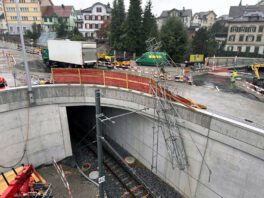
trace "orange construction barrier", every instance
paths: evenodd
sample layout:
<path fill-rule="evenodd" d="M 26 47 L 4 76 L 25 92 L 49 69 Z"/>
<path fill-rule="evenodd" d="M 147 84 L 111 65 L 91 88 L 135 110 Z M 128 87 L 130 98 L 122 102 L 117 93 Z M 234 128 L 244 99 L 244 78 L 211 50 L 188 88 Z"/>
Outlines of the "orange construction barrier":
<path fill-rule="evenodd" d="M 152 79 L 145 77 L 138 76 L 125 73 L 109 71 L 94 69 L 74 69 L 66 68 L 68 69 L 60 68 L 52 68 L 52 82 L 55 84 L 94 84 L 98 85 L 111 86 L 123 88 L 134 90 L 154 95 L 156 94 L 161 97 L 165 97 L 166 99 L 180 103 L 190 108 L 206 109 L 205 105 L 198 104 L 190 100 L 177 95 L 172 94 L 170 91 L 156 84 L 156 82 Z"/>

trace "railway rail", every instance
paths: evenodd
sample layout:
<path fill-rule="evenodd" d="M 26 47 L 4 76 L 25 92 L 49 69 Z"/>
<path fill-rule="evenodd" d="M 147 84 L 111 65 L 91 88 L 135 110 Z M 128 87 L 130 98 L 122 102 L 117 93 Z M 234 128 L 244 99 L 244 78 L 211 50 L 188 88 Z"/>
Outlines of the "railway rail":
<path fill-rule="evenodd" d="M 130 197 L 137 198 L 149 198 L 156 197 L 153 194 L 138 178 L 131 173 L 132 172 L 124 167 L 126 166 L 121 164 L 125 162 L 121 162 L 107 152 L 104 152 L 104 165 L 107 170 L 111 173 L 124 188 L 127 191 L 119 198 L 126 198 Z M 92 145 L 88 145 L 87 147 L 89 151 L 90 151 L 96 156 L 97 156 L 96 149 L 96 147 Z"/>

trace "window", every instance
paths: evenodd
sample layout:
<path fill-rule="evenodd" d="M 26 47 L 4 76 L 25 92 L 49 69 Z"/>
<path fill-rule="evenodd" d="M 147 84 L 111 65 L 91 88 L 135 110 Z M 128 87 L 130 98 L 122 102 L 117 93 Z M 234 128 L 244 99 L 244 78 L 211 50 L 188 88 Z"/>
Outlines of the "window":
<path fill-rule="evenodd" d="M 242 47 L 240 46 L 238 46 L 237 49 L 238 52 L 241 52 Z"/>
<path fill-rule="evenodd" d="M 21 10 L 19 11 L 24 12 L 29 12 L 29 8 L 23 7 L 19 9 Z"/>
<path fill-rule="evenodd" d="M 227 51 L 233 51 L 233 46 L 228 46 Z"/>
<path fill-rule="evenodd" d="M 259 52 L 259 47 L 255 47 L 254 52 L 256 54 L 260 53 Z"/>
<path fill-rule="evenodd" d="M 17 16 L 11 16 L 11 20 L 17 20 Z"/>
<path fill-rule="evenodd" d="M 101 20 L 101 16 L 98 16 L 98 20 Z"/>
<path fill-rule="evenodd" d="M 249 53 L 250 51 L 250 46 L 247 46 L 246 49 L 246 53 Z"/>
<path fill-rule="evenodd" d="M 15 12 L 17 10 L 15 8 L 11 7 L 7 7 L 6 10 L 8 12 Z"/>
<path fill-rule="evenodd" d="M 36 12 L 38 11 L 38 8 L 33 8 L 33 11 Z"/>
<path fill-rule="evenodd" d="M 246 36 L 246 41 L 249 42 L 253 42 L 254 40 L 254 36 L 252 35 L 248 35 L 250 36 Z"/>
<path fill-rule="evenodd" d="M 93 27 L 93 25 L 91 24 L 89 24 L 89 29 L 92 29 Z"/>
<path fill-rule="evenodd" d="M 95 24 L 95 29 L 98 29 L 98 24 Z"/>
<path fill-rule="evenodd" d="M 235 41 L 235 35 L 230 35 L 229 37 L 229 41 Z"/>
<path fill-rule="evenodd" d="M 49 22 L 52 22 L 52 17 L 49 17 Z"/>
<path fill-rule="evenodd" d="M 10 3 L 15 3 L 15 0 L 10 0 Z"/>
<path fill-rule="evenodd" d="M 78 24 L 78 28 L 82 28 L 82 24 Z M 85 25 L 85 27 L 86 27 L 86 26 Z"/>
<path fill-rule="evenodd" d="M 257 39 L 256 40 L 257 42 L 261 42 L 262 38 L 262 35 L 257 35 Z"/>
<path fill-rule="evenodd" d="M 25 0 L 19 0 L 19 3 L 25 3 Z"/>
<path fill-rule="evenodd" d="M 48 22 L 48 20 L 45 16 L 44 21 L 44 22 Z"/>
<path fill-rule="evenodd" d="M 25 33 L 27 29 L 26 27 L 23 27 L 23 32 Z"/>
<path fill-rule="evenodd" d="M 91 19 L 93 18 L 91 14 L 89 17 L 89 20 L 93 20 Z"/>
<path fill-rule="evenodd" d="M 24 21 L 28 21 L 28 17 L 26 16 L 22 16 L 22 20 Z"/>
<path fill-rule="evenodd" d="M 258 32 L 263 32 L 264 26 L 259 26 L 259 28 Z"/>
<path fill-rule="evenodd" d="M 85 15 L 85 18 L 84 16 L 85 20 L 89 20 L 89 16 L 87 15 Z"/>
<path fill-rule="evenodd" d="M 33 21 L 37 21 L 37 17 L 33 16 Z"/>
<path fill-rule="evenodd" d="M 95 16 L 95 20 L 98 20 L 98 16 Z"/>
<path fill-rule="evenodd" d="M 13 32 L 13 27 L 11 26 L 10 28 L 10 32 Z"/>
<path fill-rule="evenodd" d="M 102 12 L 102 8 L 101 7 L 97 7 L 96 10 L 99 14 L 100 13 Z"/>
<path fill-rule="evenodd" d="M 240 35 L 239 37 L 239 41 L 244 41 L 244 35 Z"/>

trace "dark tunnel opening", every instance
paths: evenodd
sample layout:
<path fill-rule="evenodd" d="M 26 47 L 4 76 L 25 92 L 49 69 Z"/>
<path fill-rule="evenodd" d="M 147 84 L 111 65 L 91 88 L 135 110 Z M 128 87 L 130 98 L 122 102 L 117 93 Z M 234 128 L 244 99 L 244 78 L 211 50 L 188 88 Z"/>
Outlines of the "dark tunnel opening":
<path fill-rule="evenodd" d="M 85 165 L 89 164 L 89 170 L 85 170 L 87 175 L 92 171 L 98 171 L 98 164 L 96 153 L 96 131 L 95 106 L 73 106 L 71 107 L 67 107 L 67 112 L 72 148 L 74 160 L 83 170 Z M 115 138 L 111 137 L 114 130 L 119 134 L 119 130 L 123 130 L 126 139 L 128 138 L 127 133 L 133 133 L 133 130 L 127 124 L 136 121 L 130 118 L 134 116 L 142 120 L 143 118 L 133 113 L 132 116 L 123 116 L 114 120 L 115 122 L 108 121 L 102 124 L 103 135 L 107 142 L 115 149 L 114 153 L 104 142 L 103 156 L 104 154 L 104 161 L 108 161 L 108 155 L 112 155 L 117 162 L 121 164 L 125 162 L 126 157 L 133 157 L 130 153 L 123 148 L 123 143 L 121 142 L 117 143 Z M 127 169 L 133 172 L 140 181 L 145 184 L 149 184 L 149 187 L 153 193 L 162 197 L 168 197 L 181 198 L 181 195 L 170 186 L 164 182 L 154 174 L 145 166 L 135 159 L 137 161 Z M 105 189 L 108 197 L 113 198 L 120 197 L 130 189 L 124 189 L 124 185 L 109 171 L 107 167 L 105 167 L 106 173 L 106 180 Z M 129 112 L 125 110 L 107 107 L 102 107 L 102 112 L 107 118 L 114 116 L 125 114 Z M 123 123 L 123 128 L 119 128 L 119 123 Z M 91 152 L 91 148 L 95 148 L 94 153 Z M 144 133 L 145 127 L 142 128 L 142 133 Z M 127 168 L 124 164 L 120 167 Z M 132 123 L 136 125 L 141 125 L 138 123 Z M 149 196 L 153 198 L 157 196 Z"/>

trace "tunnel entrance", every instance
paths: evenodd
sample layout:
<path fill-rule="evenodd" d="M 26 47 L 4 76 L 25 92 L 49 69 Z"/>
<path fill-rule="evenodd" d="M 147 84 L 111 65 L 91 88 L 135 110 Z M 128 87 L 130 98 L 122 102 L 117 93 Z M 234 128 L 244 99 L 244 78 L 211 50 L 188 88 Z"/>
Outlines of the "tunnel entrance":
<path fill-rule="evenodd" d="M 103 123 L 103 135 L 106 140 L 103 144 L 104 146 L 104 164 L 106 180 L 105 185 L 105 190 L 109 198 L 126 197 L 143 197 L 149 194 L 148 198 L 161 196 L 164 197 L 170 197 L 181 198 L 180 194 L 154 174 L 145 166 L 136 160 L 132 165 L 128 164 L 126 160 L 127 157 L 134 157 L 124 148 L 128 148 L 121 140 L 122 138 L 126 139 L 129 138 L 133 143 L 133 131 L 138 130 L 143 134 L 147 130 L 152 127 L 151 121 L 145 125 L 149 125 L 147 128 L 137 121 L 145 119 L 134 113 L 129 116 L 123 116 L 113 121 L 116 122 L 108 122 Z M 96 151 L 96 131 L 95 108 L 94 106 L 73 106 L 71 107 L 67 107 L 67 112 L 72 148 L 74 159 L 78 165 L 87 176 L 93 172 L 98 170 Z M 130 111 L 114 108 L 106 107 L 102 107 L 102 112 L 106 117 L 111 117 L 127 113 Z M 127 192 L 129 196 L 124 196 Z M 147 158 L 151 156 L 146 156 Z"/>

